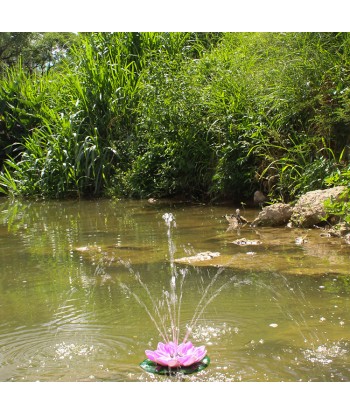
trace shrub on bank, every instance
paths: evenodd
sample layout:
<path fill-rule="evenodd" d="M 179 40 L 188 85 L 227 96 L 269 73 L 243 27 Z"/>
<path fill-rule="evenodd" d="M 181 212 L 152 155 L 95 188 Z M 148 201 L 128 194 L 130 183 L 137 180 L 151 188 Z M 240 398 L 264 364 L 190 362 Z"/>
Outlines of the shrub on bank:
<path fill-rule="evenodd" d="M 161 197 L 180 195 L 207 200 L 226 198 L 239 202 L 249 199 L 256 188 L 268 193 L 271 201 L 290 201 L 306 191 L 326 187 L 328 178 L 339 172 L 343 182 L 349 176 L 340 174 L 348 167 L 350 138 L 349 33 L 86 33 L 79 35 L 75 45 L 61 62 L 44 74 L 27 74 L 21 66 L 10 68 L 0 78 L 0 135 L 2 172 L 0 178 L 0 188 L 4 193 L 29 196 L 60 197 L 76 196 Z"/>

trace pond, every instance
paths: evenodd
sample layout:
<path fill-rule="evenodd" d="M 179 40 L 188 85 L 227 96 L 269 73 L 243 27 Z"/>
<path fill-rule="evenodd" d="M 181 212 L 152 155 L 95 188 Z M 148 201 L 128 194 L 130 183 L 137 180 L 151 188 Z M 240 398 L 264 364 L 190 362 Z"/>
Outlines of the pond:
<path fill-rule="evenodd" d="M 29 202 L 0 199 L 0 381 L 73 381 L 164 382 L 171 381 L 210 382 L 350 381 L 350 340 L 348 336 L 350 299 L 350 246 L 340 239 L 322 238 L 320 229 L 252 228 L 247 225 L 238 229 L 229 229 L 224 215 L 236 211 L 234 206 L 223 205 L 213 206 L 176 201 L 132 201 L 110 200 Z M 155 349 L 161 338 L 156 326 L 159 316 L 153 317 L 155 307 L 169 290 L 171 276 L 175 273 L 181 281 L 181 317 L 179 325 L 182 335 L 196 310 L 201 312 L 189 339 L 197 346 L 205 345 L 211 361 L 206 370 L 181 377 L 156 375 L 145 372 L 139 365 L 145 358 L 145 349 Z M 187 258 L 203 252 L 218 253 L 207 260 L 192 262 Z M 169 235 L 163 215 L 171 212 L 176 222 Z M 257 215 L 259 210 L 247 209 L 240 212 L 251 222 Z M 260 242 L 241 244 L 242 240 Z M 204 293 L 208 296 L 199 304 Z"/>

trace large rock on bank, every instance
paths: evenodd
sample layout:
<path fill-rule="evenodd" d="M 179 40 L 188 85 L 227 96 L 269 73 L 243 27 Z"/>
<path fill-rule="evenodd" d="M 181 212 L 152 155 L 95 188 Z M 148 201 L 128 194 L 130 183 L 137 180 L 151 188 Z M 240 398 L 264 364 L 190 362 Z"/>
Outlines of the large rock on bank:
<path fill-rule="evenodd" d="M 325 205 L 325 200 L 339 201 L 341 197 L 347 188 L 344 186 L 338 186 L 330 189 L 312 191 L 305 193 L 297 202 L 294 207 L 288 204 L 278 203 L 264 207 L 256 219 L 252 222 L 251 226 L 281 226 L 289 224 L 296 227 L 312 227 L 325 221 L 326 212 Z"/>
<path fill-rule="evenodd" d="M 256 219 L 252 222 L 251 226 L 281 226 L 286 225 L 289 221 L 293 213 L 293 209 L 290 205 L 281 203 L 277 203 L 272 205 L 264 207 Z"/>
<path fill-rule="evenodd" d="M 326 214 L 325 206 L 324 205 L 326 200 L 338 201 L 343 193 L 345 192 L 346 188 L 345 186 L 338 186 L 330 189 L 312 191 L 308 192 L 301 196 L 293 208 L 293 212 L 291 218 L 291 222 L 293 226 L 302 227 L 311 227 L 324 221 Z"/>

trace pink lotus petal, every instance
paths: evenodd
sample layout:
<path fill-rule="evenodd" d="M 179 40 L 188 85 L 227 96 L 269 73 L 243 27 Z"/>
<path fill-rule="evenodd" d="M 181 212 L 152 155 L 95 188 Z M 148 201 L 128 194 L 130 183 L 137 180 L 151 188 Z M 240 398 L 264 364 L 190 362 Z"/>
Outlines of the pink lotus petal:
<path fill-rule="evenodd" d="M 169 351 L 169 344 L 165 344 L 161 342 L 159 342 L 157 346 L 157 350 L 164 353 L 168 353 Z"/>
<path fill-rule="evenodd" d="M 205 346 L 201 346 L 196 349 L 196 354 L 195 352 L 197 359 L 197 361 L 200 361 L 201 360 L 206 356 L 207 352 L 205 348 Z"/>
<path fill-rule="evenodd" d="M 177 349 L 178 354 L 184 355 L 191 352 L 194 348 L 195 349 L 192 343 L 189 341 L 190 342 L 182 343 L 178 346 L 178 351 Z"/>
<path fill-rule="evenodd" d="M 177 351 L 177 345 L 173 342 L 168 342 L 170 343 L 166 344 L 165 350 L 166 350 L 168 354 L 175 355 Z"/>
<path fill-rule="evenodd" d="M 188 355 L 180 357 L 179 356 L 178 360 L 181 366 L 189 366 L 197 362 L 196 356 L 192 355 Z"/>
<path fill-rule="evenodd" d="M 173 342 L 165 343 L 159 342 L 156 350 L 153 351 L 149 350 L 145 351 L 147 358 L 154 362 L 163 366 L 173 367 L 188 366 L 200 361 L 205 357 L 206 353 L 205 346 L 196 347 L 190 342 L 182 343 L 179 345 Z"/>
<path fill-rule="evenodd" d="M 177 359 L 170 359 L 158 358 L 156 361 L 156 363 L 160 364 L 161 366 L 174 367 L 178 367 L 180 365 Z"/>
<path fill-rule="evenodd" d="M 146 350 L 145 353 L 148 359 L 154 361 L 155 361 L 159 358 L 159 354 L 156 351 Z"/>

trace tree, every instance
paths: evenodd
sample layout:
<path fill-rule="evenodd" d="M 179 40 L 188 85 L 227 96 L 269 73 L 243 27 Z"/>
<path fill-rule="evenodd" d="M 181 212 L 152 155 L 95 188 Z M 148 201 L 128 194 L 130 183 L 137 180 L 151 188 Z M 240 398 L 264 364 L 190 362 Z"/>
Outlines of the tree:
<path fill-rule="evenodd" d="M 28 32 L 0 32 L 0 68 L 5 66 L 10 66 L 18 62 L 21 53 L 28 48 L 33 37 L 34 33 Z"/>
<path fill-rule="evenodd" d="M 66 32 L 2 32 L 0 35 L 0 70 L 13 65 L 21 61 L 23 66 L 31 72 L 38 70 L 42 73 L 47 71 L 65 56 L 77 37 L 76 33 Z"/>
<path fill-rule="evenodd" d="M 59 62 L 62 58 L 66 56 L 69 49 L 73 44 L 77 38 L 76 34 L 69 32 L 46 32 L 42 33 L 37 33 L 30 51 L 29 52 L 27 58 L 27 65 L 31 72 L 38 69 L 43 73 Z"/>

